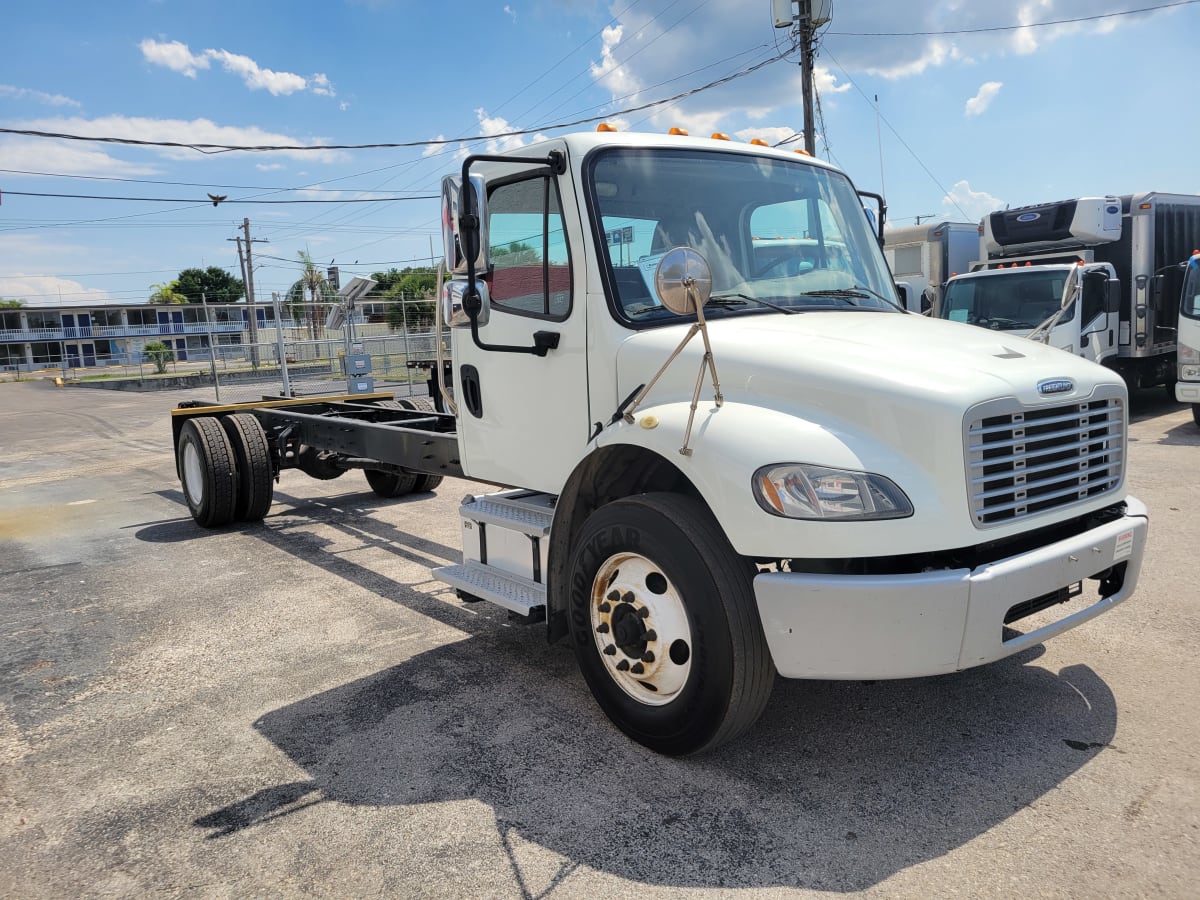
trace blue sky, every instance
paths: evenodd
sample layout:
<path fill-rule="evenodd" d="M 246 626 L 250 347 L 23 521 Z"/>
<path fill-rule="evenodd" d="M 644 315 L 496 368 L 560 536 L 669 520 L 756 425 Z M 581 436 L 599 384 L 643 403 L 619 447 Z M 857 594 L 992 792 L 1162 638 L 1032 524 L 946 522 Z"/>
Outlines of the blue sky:
<path fill-rule="evenodd" d="M 234 238 L 245 216 L 251 219 L 259 300 L 295 281 L 300 249 L 350 275 L 427 262 L 439 241 L 437 200 L 349 201 L 432 195 L 463 152 L 515 146 L 572 119 L 604 115 L 625 130 L 665 131 L 672 126 L 780 141 L 802 128 L 799 67 L 794 57 L 673 103 L 626 115 L 620 111 L 694 89 L 775 56 L 786 44 L 786 32 L 773 29 L 770 0 L 524 0 L 430 3 L 425 0 L 295 0 L 286 4 L 136 0 L 105 4 L 49 1 L 18 5 L 6 17 L 5 59 L 0 72 L 0 128 L 188 143 L 320 145 L 451 140 L 448 144 L 407 149 L 218 154 L 0 134 L 0 297 L 75 304 L 141 301 L 185 267 L 217 265 L 239 272 Z M 817 151 L 846 170 L 861 189 L 887 193 L 893 225 L 912 224 L 917 215 L 972 221 L 992 209 L 1087 195 L 1151 190 L 1198 193 L 1195 48 L 1200 37 L 1200 3 L 1062 24 L 1040 25 L 1155 6 L 1154 0 L 933 0 L 920 4 L 887 0 L 834 0 L 832 21 L 822 29 L 816 72 L 820 96 Z M 333 200 L 317 204 L 210 204 L 207 192 L 238 200 Z M 167 198 L 181 202 L 64 199 L 17 193 Z M 496 139 L 487 136 L 527 128 L 534 136 Z"/>

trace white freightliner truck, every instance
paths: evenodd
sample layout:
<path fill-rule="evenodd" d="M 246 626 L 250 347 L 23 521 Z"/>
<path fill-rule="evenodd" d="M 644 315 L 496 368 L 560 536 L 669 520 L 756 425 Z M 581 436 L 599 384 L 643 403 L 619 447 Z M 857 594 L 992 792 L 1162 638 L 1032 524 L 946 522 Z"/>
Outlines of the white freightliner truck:
<path fill-rule="evenodd" d="M 909 311 L 936 314 L 946 281 L 956 274 L 967 272 L 970 265 L 977 257 L 979 246 L 979 227 L 977 223 L 942 221 L 899 228 L 887 228 L 884 232 L 884 255 L 896 280 L 909 286 L 908 297 Z"/>
<path fill-rule="evenodd" d="M 1176 387 L 1176 397 L 1179 401 L 1191 404 L 1192 414 L 1196 425 L 1200 427 L 1200 253 L 1194 253 L 1189 259 L 1184 269 L 1184 284 L 1180 304 L 1180 317 L 1178 323 L 1178 369 Z"/>
<path fill-rule="evenodd" d="M 631 738 L 667 755 L 698 752 L 741 734 L 764 709 L 774 678 L 881 679 L 948 673 L 1000 659 L 1095 617 L 1131 595 L 1138 577 L 1148 525 L 1144 506 L 1125 494 L 1127 394 L 1113 372 L 1047 347 L 903 311 L 860 198 L 846 175 L 817 159 L 763 146 L 667 135 L 596 133 L 566 136 L 506 154 L 472 156 L 442 185 L 447 281 L 437 313 L 450 338 L 448 356 L 431 368 L 436 411 L 370 396 L 218 406 L 191 402 L 172 412 L 178 470 L 192 515 L 204 527 L 264 517 L 279 470 L 294 467 L 322 478 L 360 467 L 376 493 L 392 497 L 459 475 L 502 488 L 461 503 L 464 562 L 433 573 L 467 600 L 489 600 L 530 621 L 545 621 L 549 640 L 569 638 L 586 681 L 609 718 Z M 780 242 L 802 235 L 803 265 L 780 260 Z"/>
<path fill-rule="evenodd" d="M 980 231 L 980 260 L 972 264 L 972 272 L 952 278 L 946 286 L 940 316 L 1035 339 L 1118 371 L 1130 386 L 1173 385 L 1177 375 L 1176 345 L 1183 267 L 1200 239 L 1200 196 L 1150 192 L 1120 196 L 1082 198 L 996 212 L 983 218 Z"/>

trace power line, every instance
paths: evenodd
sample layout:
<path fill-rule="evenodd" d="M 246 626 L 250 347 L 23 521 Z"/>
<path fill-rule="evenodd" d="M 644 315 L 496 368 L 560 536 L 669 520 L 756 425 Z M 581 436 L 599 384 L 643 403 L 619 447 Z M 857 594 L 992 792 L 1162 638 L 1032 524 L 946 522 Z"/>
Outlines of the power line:
<path fill-rule="evenodd" d="M 883 122 L 911 155 L 944 195 L 958 210 L 968 222 L 970 218 L 957 202 L 949 191 L 939 182 L 937 178 L 885 117 L 880 114 L 880 118 Z M 858 84 L 848 76 L 845 70 L 832 54 L 827 49 L 825 52 L 842 73 L 848 83 L 852 84 L 867 102 L 871 103 L 870 99 Z"/>
<path fill-rule="evenodd" d="M 1126 16 L 1195 4 L 1200 0 L 1177 0 L 1177 2 L 1168 3 L 1142 8 L 1088 16 L 1061 19 L 1035 23 L 950 30 L 930 31 L 888 32 L 828 31 L 824 33 L 831 35 L 864 37 L 869 36 L 907 37 L 920 36 L 945 36 L 967 34 L 1012 31 L 1027 28 L 1036 28 L 1093 21 Z"/>
<path fill-rule="evenodd" d="M 746 76 L 788 56 L 792 51 L 788 50 L 741 70 L 701 86 L 681 92 L 671 97 L 613 111 L 600 115 L 580 118 L 570 121 L 492 134 L 448 139 L 360 144 L 292 145 L 234 145 L 157 141 L 109 136 L 92 136 L 22 129 L 0 128 L 0 134 L 7 134 L 84 142 L 184 149 L 191 149 L 204 153 L 240 151 L 254 152 L 390 149 L 442 146 L 468 142 L 481 142 L 529 135 L 551 130 L 557 130 L 600 121 L 665 105 L 706 91 Z"/>
<path fill-rule="evenodd" d="M 370 203 L 438 199 L 438 195 L 420 195 L 401 197 L 322 199 L 298 199 L 274 200 L 211 198 L 207 201 L 190 198 L 170 198 L 72 194 L 37 192 L 29 192 L 2 190 L 0 195 L 26 196 L 31 197 L 152 202 L 185 203 L 200 203 L 211 202 L 214 207 L 220 204 L 311 204 L 334 203 Z"/>
<path fill-rule="evenodd" d="M 243 190 L 251 190 L 275 192 L 341 193 L 352 188 L 336 189 L 332 190 L 308 186 L 289 187 L 269 186 L 257 186 L 203 183 L 127 178 L 112 176 L 93 176 L 65 173 L 54 173 L 0 168 L 0 173 L 7 173 L 43 177 L 66 178 L 74 180 L 88 180 L 140 184 L 148 184 Z M 314 182 L 315 185 L 329 182 Z M 341 178 L 355 177 L 352 175 Z"/>

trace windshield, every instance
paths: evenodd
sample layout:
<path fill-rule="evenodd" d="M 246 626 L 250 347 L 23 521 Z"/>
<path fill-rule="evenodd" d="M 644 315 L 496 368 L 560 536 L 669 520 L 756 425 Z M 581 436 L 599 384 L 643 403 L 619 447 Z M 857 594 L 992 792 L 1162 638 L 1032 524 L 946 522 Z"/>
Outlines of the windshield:
<path fill-rule="evenodd" d="M 1005 271 L 1001 274 L 954 278 L 948 282 L 942 302 L 941 317 L 995 329 L 1033 329 L 1059 310 L 1068 270 L 1030 267 Z M 1062 320 L 1071 318 L 1070 309 Z"/>
<path fill-rule="evenodd" d="M 678 246 L 692 247 L 706 258 L 713 272 L 712 299 L 705 309 L 706 317 L 752 313 L 800 312 L 817 309 L 895 311 L 895 290 L 859 198 L 845 175 L 809 164 L 734 153 L 612 148 L 598 154 L 591 168 L 591 194 L 607 247 L 607 277 L 618 313 L 633 323 L 678 320 L 656 300 L 653 282 L 657 265 L 667 251 Z"/>

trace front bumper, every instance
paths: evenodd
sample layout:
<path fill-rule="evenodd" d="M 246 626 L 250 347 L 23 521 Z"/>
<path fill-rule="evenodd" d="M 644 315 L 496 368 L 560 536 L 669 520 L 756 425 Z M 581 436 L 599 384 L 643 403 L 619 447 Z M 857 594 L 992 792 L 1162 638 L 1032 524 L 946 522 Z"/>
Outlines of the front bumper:
<path fill-rule="evenodd" d="M 1130 596 L 1137 585 L 1148 528 L 1147 507 L 1127 496 L 1125 516 L 1071 538 L 969 570 L 963 569 L 899 575 L 861 576 L 763 573 L 753 579 L 756 597 L 767 640 L 777 670 L 784 677 L 822 679 L 891 679 L 948 673 L 998 660 L 1088 621 Z M 1054 621 L 1005 641 L 1004 618 L 1015 605 L 1054 592 L 1124 563 L 1124 584 L 1109 597 L 1086 599 L 1086 595 L 1052 607 Z"/>
<path fill-rule="evenodd" d="M 1196 382 L 1189 382 L 1177 381 L 1175 387 L 1176 401 L 1195 404 L 1200 402 L 1200 383 Z"/>

